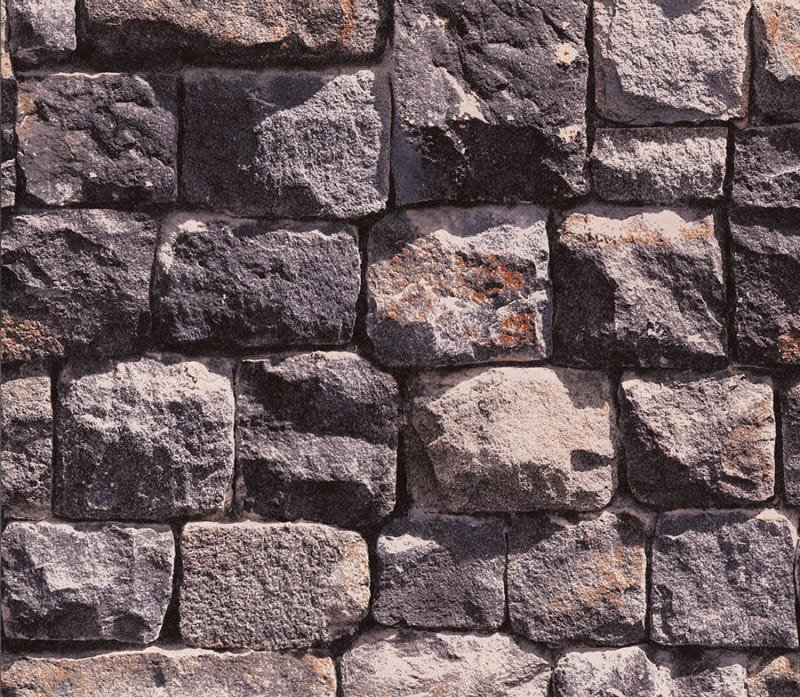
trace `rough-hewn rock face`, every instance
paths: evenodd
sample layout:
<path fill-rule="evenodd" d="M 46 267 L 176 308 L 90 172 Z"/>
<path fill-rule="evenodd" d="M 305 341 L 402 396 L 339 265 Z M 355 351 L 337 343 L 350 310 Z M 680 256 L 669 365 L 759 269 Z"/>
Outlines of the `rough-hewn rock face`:
<path fill-rule="evenodd" d="M 272 222 L 183 213 L 171 216 L 164 223 L 155 264 L 153 313 L 156 337 L 173 346 L 200 345 L 214 348 L 341 344 L 351 339 L 360 283 L 360 264 L 356 231 L 352 226 L 329 223 L 315 225 L 288 221 Z"/>
<path fill-rule="evenodd" d="M 497 629 L 502 624 L 505 612 L 504 576 L 506 548 L 504 536 L 504 523 L 499 519 L 427 514 L 413 510 L 407 517 L 396 519 L 383 528 L 377 543 L 379 565 L 373 615 L 379 623 L 390 625 L 402 622 L 410 626 L 435 628 L 444 627 L 459 629 Z"/>
<path fill-rule="evenodd" d="M 175 200 L 177 187 L 176 162 L 177 143 L 176 79 L 165 76 L 146 76 L 115 73 L 88 74 L 76 73 L 28 74 L 19 85 L 17 122 L 18 162 L 25 179 L 25 194 L 33 203 L 57 206 L 73 204 L 155 203 Z"/>
<path fill-rule="evenodd" d="M 522 368 L 506 367 L 423 374 L 411 381 L 408 392 L 407 417 L 407 473 L 410 492 L 417 505 L 429 510 L 453 512 L 529 511 L 539 509 L 592 510 L 602 508 L 612 498 L 616 483 L 616 432 L 611 387 L 605 375 L 586 371 L 542 367 Z"/>
<path fill-rule="evenodd" d="M 508 600 L 511 625 L 516 632 L 534 641 L 549 643 L 586 641 L 595 644 L 624 644 L 645 639 L 646 583 L 645 524 L 630 513 L 607 513 L 572 524 L 551 516 L 522 517 L 515 519 L 509 532 Z"/>
<path fill-rule="evenodd" d="M 590 205 L 569 213 L 559 227 L 553 254 L 554 282 L 559 295 L 554 318 L 554 352 L 557 360 L 580 365 L 601 365 L 607 362 L 652 367 L 708 366 L 723 363 L 726 355 L 725 298 L 721 250 L 712 213 L 689 209 L 668 210 Z"/>
<path fill-rule="evenodd" d="M 682 0 L 597 0 L 594 4 L 594 49 L 597 109 L 604 118 L 624 123 L 642 125 L 743 117 L 747 106 L 748 67 L 748 33 L 747 18 L 751 5 L 750 0 L 694 0 L 689 6 Z"/>
<path fill-rule="evenodd" d="M 389 193 L 389 146 L 390 98 L 387 77 L 380 71 L 363 69 L 353 72 L 262 72 L 190 71 L 185 75 L 186 117 L 183 157 L 183 194 L 188 202 L 245 215 L 356 218 L 383 210 Z"/>
<path fill-rule="evenodd" d="M 623 376 L 620 395 L 621 428 L 626 455 L 628 484 L 636 497 L 644 503 L 665 508 L 721 506 L 753 503 L 766 500 L 775 493 L 775 426 L 772 385 L 769 379 L 737 373 L 698 374 L 694 373 L 627 374 Z"/>
<path fill-rule="evenodd" d="M 494 0 L 402 0 L 395 5 L 394 62 L 393 84 L 395 97 L 394 176 L 398 204 L 445 199 L 506 201 L 513 200 L 539 200 L 585 194 L 588 189 L 584 170 L 586 139 L 584 118 L 588 64 L 585 41 L 587 7 L 584 0 L 537 0 L 522 5 Z"/>
<path fill-rule="evenodd" d="M 238 430 L 239 497 L 244 509 L 269 518 L 317 520 L 343 526 L 363 526 L 377 523 L 391 512 L 395 503 L 399 397 L 397 385 L 392 377 L 379 371 L 355 354 L 339 352 L 284 354 L 264 360 L 242 362 L 237 384 Z"/>
<path fill-rule="evenodd" d="M 211 648 L 240 647 L 279 649 L 299 648 L 332 641 L 355 632 L 359 621 L 367 615 L 370 592 L 370 578 L 367 546 L 361 535 L 317 524 L 264 524 L 247 522 L 234 524 L 190 523 L 185 526 L 181 538 L 183 577 L 180 592 L 180 632 L 186 644 Z"/>
<path fill-rule="evenodd" d="M 652 640 L 665 645 L 797 647 L 798 639 L 794 594 L 794 571 L 796 532 L 787 518 L 775 510 L 755 511 L 740 510 L 715 512 L 677 512 L 661 516 L 657 522 L 652 552 L 650 614 Z"/>
<path fill-rule="evenodd" d="M 549 356 L 551 340 L 551 290 L 548 267 L 547 211 L 538 207 L 518 205 L 408 210 L 388 215 L 371 229 L 367 254 L 369 263 L 367 274 L 368 304 L 367 328 L 379 361 L 390 366 L 439 366 L 495 360 L 536 360 Z"/>
<path fill-rule="evenodd" d="M 736 144 L 732 198 L 736 205 L 769 208 L 800 208 L 800 124 L 751 128 L 736 131 Z"/>
<path fill-rule="evenodd" d="M 111 519 L 162 520 L 182 516 L 222 513 L 232 483 L 234 464 L 234 405 L 230 365 L 223 361 L 206 363 L 169 358 L 159 360 L 144 358 L 136 361 L 67 367 L 59 380 L 57 410 L 57 459 L 55 509 L 58 514 L 77 519 Z"/>
<path fill-rule="evenodd" d="M 751 661 L 749 668 L 749 677 L 747 681 L 748 697 L 791 697 L 800 693 L 800 653 L 794 652 L 775 657 L 758 657 Z"/>
<path fill-rule="evenodd" d="M 795 379 L 784 387 L 781 397 L 781 419 L 783 471 L 786 501 L 791 505 L 800 505 L 800 379 Z"/>
<path fill-rule="evenodd" d="M 795 121 L 800 120 L 800 2 L 796 0 L 754 0 L 754 43 L 755 65 L 754 81 L 756 105 L 761 113 L 778 120 Z"/>
<path fill-rule="evenodd" d="M 142 526 L 88 523 L 74 524 L 46 522 L 14 522 L 8 525 L 2 535 L 3 587 L 2 611 L 5 637 L 44 640 L 110 640 L 145 644 L 158 638 L 172 590 L 172 573 L 175 550 L 172 534 L 168 526 Z"/>
<path fill-rule="evenodd" d="M 2 357 L 8 361 L 28 361 L 59 357 L 65 354 L 125 355 L 143 348 L 150 334 L 149 284 L 158 226 L 146 214 L 101 210 L 65 210 L 14 216 L 2 237 L 2 292 L 3 296 Z"/>
<path fill-rule="evenodd" d="M 13 207 L 16 202 L 16 191 L 17 181 L 15 160 L 3 161 L 0 167 L 0 208 L 6 208 Z"/>
<path fill-rule="evenodd" d="M 76 21 L 75 2 L 71 0 L 7 0 L 9 28 L 9 48 L 18 61 L 31 64 L 66 57 L 76 48 Z"/>
<path fill-rule="evenodd" d="M 439 697 L 547 697 L 550 670 L 547 660 L 530 644 L 501 634 L 483 635 L 420 632 L 409 630 L 378 630 L 362 635 L 342 657 L 340 666 L 343 697 L 414 697 L 418 695 L 435 695 Z"/>

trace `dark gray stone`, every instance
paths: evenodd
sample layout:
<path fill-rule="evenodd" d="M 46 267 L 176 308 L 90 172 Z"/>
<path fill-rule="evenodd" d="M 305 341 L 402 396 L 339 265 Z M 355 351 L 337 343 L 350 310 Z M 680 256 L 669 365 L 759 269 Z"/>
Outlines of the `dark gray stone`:
<path fill-rule="evenodd" d="M 800 377 L 785 385 L 781 395 L 781 418 L 783 473 L 786 501 L 791 505 L 800 505 Z"/>
<path fill-rule="evenodd" d="M 585 121 L 588 58 L 585 46 L 587 7 L 585 0 L 536 0 L 524 3 L 509 3 L 498 0 L 401 0 L 395 3 L 394 63 L 393 82 L 395 101 L 393 172 L 398 204 L 437 200 L 484 201 L 548 200 L 582 195 L 588 190 L 585 169 L 586 128 Z"/>
<path fill-rule="evenodd" d="M 17 86 L 10 55 L 8 48 L 6 2 L 0 2 L 0 120 L 3 124 L 15 122 L 17 96 Z"/>
<path fill-rule="evenodd" d="M 747 681 L 748 697 L 794 697 L 800 693 L 800 652 L 791 652 L 776 657 L 770 656 L 757 656 L 752 659 L 749 668 L 750 676 Z"/>
<path fill-rule="evenodd" d="M 769 208 L 800 208 L 800 124 L 753 128 L 737 130 L 735 136 L 734 172 L 732 197 L 734 204 L 741 206 Z"/>
<path fill-rule="evenodd" d="M 173 215 L 164 222 L 155 265 L 153 315 L 155 334 L 163 344 L 182 347 L 197 345 L 223 350 L 277 346 L 343 344 L 352 338 L 360 280 L 360 262 L 356 230 L 349 225 L 326 223 L 316 225 L 286 221 L 267 222 L 186 213 Z"/>
<path fill-rule="evenodd" d="M 795 0 L 755 0 L 753 7 L 754 31 L 754 52 L 755 62 L 754 83 L 756 104 L 760 113 L 772 119 L 784 121 L 800 121 L 800 4 Z"/>
<path fill-rule="evenodd" d="M 9 42 L 10 50 L 16 60 L 26 64 L 32 64 L 65 58 L 76 49 L 76 23 L 75 0 L 6 0 L 7 4 L 10 31 Z"/>
<path fill-rule="evenodd" d="M 399 394 L 395 381 L 355 354 L 339 352 L 316 352 L 308 354 L 284 354 L 261 360 L 246 361 L 241 364 L 237 381 L 238 461 L 240 472 L 238 497 L 245 510 L 270 518 L 287 519 L 303 518 L 347 526 L 374 525 L 391 512 L 395 503 Z"/>

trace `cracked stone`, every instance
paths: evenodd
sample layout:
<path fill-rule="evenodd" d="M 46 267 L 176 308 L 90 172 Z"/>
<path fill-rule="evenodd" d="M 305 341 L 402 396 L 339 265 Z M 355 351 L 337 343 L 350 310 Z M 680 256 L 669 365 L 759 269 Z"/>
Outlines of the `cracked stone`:
<path fill-rule="evenodd" d="M 76 49 L 76 13 L 74 0 L 7 0 L 9 27 L 9 48 L 15 59 L 26 64 L 32 64 L 65 58 Z"/>
<path fill-rule="evenodd" d="M 754 82 L 756 103 L 760 112 L 770 118 L 782 121 L 800 121 L 800 0 L 754 0 L 754 42 L 755 65 Z"/>
<path fill-rule="evenodd" d="M 782 454 L 783 458 L 783 470 L 786 500 L 791 505 L 800 505 L 800 379 L 795 379 L 787 384 L 782 391 L 781 398 Z"/>
<path fill-rule="evenodd" d="M 739 129 L 735 135 L 736 142 L 732 198 L 735 205 L 766 208 L 800 208 L 800 124 Z"/>

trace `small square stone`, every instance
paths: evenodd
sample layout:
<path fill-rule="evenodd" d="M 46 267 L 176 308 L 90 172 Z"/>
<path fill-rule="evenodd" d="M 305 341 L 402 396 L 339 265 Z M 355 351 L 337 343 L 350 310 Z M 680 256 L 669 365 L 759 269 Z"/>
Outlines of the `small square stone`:
<path fill-rule="evenodd" d="M 735 205 L 757 208 L 800 208 L 800 124 L 750 128 L 736 130 L 732 198 Z"/>
<path fill-rule="evenodd" d="M 6 0 L 10 30 L 9 45 L 13 57 L 21 63 L 32 64 L 65 58 L 76 49 L 76 2 L 72 0 Z"/>

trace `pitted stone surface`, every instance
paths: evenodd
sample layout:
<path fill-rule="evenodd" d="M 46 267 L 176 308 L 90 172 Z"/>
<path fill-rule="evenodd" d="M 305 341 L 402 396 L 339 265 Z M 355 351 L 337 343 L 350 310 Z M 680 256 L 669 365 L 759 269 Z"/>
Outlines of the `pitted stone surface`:
<path fill-rule="evenodd" d="M 1 163 L 0 168 L 0 208 L 9 208 L 15 206 L 16 202 L 16 189 L 17 183 L 16 168 L 16 164 L 14 160 L 8 160 Z"/>
<path fill-rule="evenodd" d="M 234 466 L 234 403 L 230 366 L 224 361 L 200 362 L 168 357 L 160 360 L 149 358 L 125 362 L 68 366 L 62 373 L 58 387 L 57 414 L 57 457 L 55 509 L 58 514 L 75 519 L 162 520 L 177 517 L 222 513 L 232 481 Z"/>
<path fill-rule="evenodd" d="M 546 658 L 531 644 L 502 634 L 480 635 L 422 632 L 402 629 L 398 630 L 374 630 L 359 637 L 341 659 L 341 680 L 343 697 L 415 697 L 422 695 L 441 697 L 547 697 L 551 670 Z"/>
<path fill-rule="evenodd" d="M 137 526 L 114 523 L 67 524 L 43 521 L 38 523 L 14 522 L 8 525 L 2 535 L 3 587 L 2 611 L 5 637 L 41 640 L 108 640 L 136 643 L 153 642 L 158 636 L 171 595 L 173 565 L 175 552 L 173 537 L 169 526 Z"/>
<path fill-rule="evenodd" d="M 239 498 L 245 510 L 270 518 L 316 520 L 344 526 L 361 526 L 376 524 L 393 510 L 395 501 L 399 395 L 396 381 L 355 354 L 340 352 L 317 352 L 308 354 L 285 354 L 262 360 L 244 361 L 240 367 L 237 386 L 238 430 Z"/>
<path fill-rule="evenodd" d="M 506 548 L 504 536 L 504 523 L 499 519 L 429 514 L 413 510 L 407 517 L 394 520 L 383 528 L 377 542 L 379 566 L 373 615 L 380 624 L 391 625 L 401 622 L 410 626 L 435 628 L 442 627 L 457 629 L 498 629 L 503 622 L 505 611 L 504 577 Z"/>
<path fill-rule="evenodd" d="M 360 264 L 356 230 L 352 226 L 332 223 L 310 224 L 287 221 L 268 222 L 196 214 L 174 214 L 165 221 L 156 258 L 153 305 L 155 333 L 165 344 L 175 346 L 200 345 L 220 349 L 319 344 L 328 345 L 345 343 L 352 337 L 360 279 Z"/>
<path fill-rule="evenodd" d="M 183 194 L 188 202 L 243 215 L 356 218 L 381 211 L 386 206 L 389 190 L 389 150 L 390 96 L 387 78 L 382 72 L 364 69 L 346 72 L 278 72 L 188 71 L 185 76 L 185 134 L 183 144 Z"/>
<path fill-rule="evenodd" d="M 425 373 L 411 380 L 408 390 L 406 446 L 406 465 L 410 491 L 415 503 L 426 510 L 459 513 L 472 512 L 551 510 L 596 510 L 608 504 L 616 489 L 617 438 L 611 386 L 605 374 L 570 369 L 539 367 L 474 368 L 448 373 Z"/>
<path fill-rule="evenodd" d="M 747 681 L 748 697 L 792 697 L 800 693 L 800 652 L 793 652 L 774 657 L 766 656 L 753 658 L 749 667 L 749 677 Z"/>
<path fill-rule="evenodd" d="M 772 385 L 770 379 L 738 373 L 728 374 L 668 373 L 640 374 L 626 373 L 622 379 L 620 395 L 621 427 L 627 462 L 627 481 L 633 493 L 640 501 L 659 508 L 699 507 L 750 504 L 766 500 L 775 493 L 775 466 L 774 457 L 776 436 Z"/>
<path fill-rule="evenodd" d="M 533 641 L 548 643 L 588 641 L 597 644 L 624 644 L 644 639 L 646 607 L 646 580 L 645 527 L 642 521 L 628 513 L 605 512 L 596 517 L 572 523 L 550 516 L 520 517 L 514 520 L 509 533 L 508 598 L 510 620 L 515 632 Z"/>
<path fill-rule="evenodd" d="M 585 170 L 586 125 L 584 120 L 588 63 L 585 41 L 587 6 L 584 0 L 537 0 L 521 4 L 487 0 L 402 0 L 395 5 L 394 63 L 393 84 L 395 98 L 394 177 L 398 204 L 437 200 L 538 201 L 587 193 Z"/>
<path fill-rule="evenodd" d="M 783 471 L 786 501 L 791 505 L 800 505 L 800 379 L 795 379 L 784 386 L 781 396 L 781 420 Z"/>
<path fill-rule="evenodd" d="M 67 57 L 76 47 L 76 16 L 74 0 L 7 0 L 7 6 L 9 26 L 9 48 L 15 59 L 23 63 L 32 64 Z"/>
<path fill-rule="evenodd" d="M 180 634 L 188 645 L 211 648 L 238 647 L 273 649 L 301 648 L 333 641 L 354 633 L 360 620 L 366 616 L 370 597 L 370 578 L 367 544 L 359 534 L 322 525 L 302 523 L 266 524 L 248 522 L 235 524 L 189 523 L 184 527 L 181 539 L 183 578 L 180 591 Z"/>
<path fill-rule="evenodd" d="M 800 121 L 800 0 L 755 0 L 754 5 L 755 68 L 754 81 L 756 104 L 761 113 L 777 120 Z"/>
<path fill-rule="evenodd" d="M 714 512 L 679 512 L 662 515 L 657 522 L 652 551 L 650 613 L 652 639 L 662 645 L 793 647 L 799 646 L 795 613 L 794 574 L 796 534 L 793 526 L 785 516 L 774 510 L 756 511 L 733 510 Z"/>
<path fill-rule="evenodd" d="M 567 214 L 559 229 L 553 252 L 554 283 L 559 292 L 554 319 L 554 352 L 557 359 L 571 364 L 595 366 L 611 363 L 649 367 L 703 367 L 724 364 L 726 355 L 725 302 L 722 256 L 713 213 L 690 209 L 631 208 L 591 204 Z"/>
<path fill-rule="evenodd" d="M 800 124 L 750 128 L 736 131 L 736 142 L 732 198 L 735 204 L 741 206 L 769 208 L 800 208 Z"/>
<path fill-rule="evenodd" d="M 367 328 L 379 362 L 392 366 L 440 366 L 496 360 L 537 360 L 549 356 L 551 341 L 551 289 L 548 267 L 547 210 L 536 207 L 519 205 L 409 210 L 390 214 L 371 229 L 367 255 L 369 263 L 367 274 L 368 302 Z"/>

